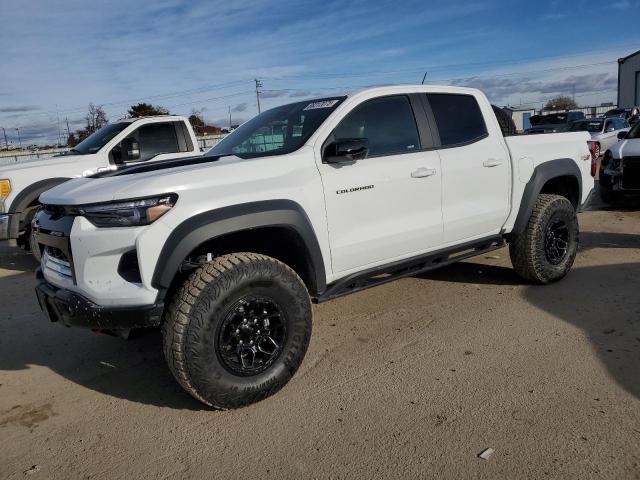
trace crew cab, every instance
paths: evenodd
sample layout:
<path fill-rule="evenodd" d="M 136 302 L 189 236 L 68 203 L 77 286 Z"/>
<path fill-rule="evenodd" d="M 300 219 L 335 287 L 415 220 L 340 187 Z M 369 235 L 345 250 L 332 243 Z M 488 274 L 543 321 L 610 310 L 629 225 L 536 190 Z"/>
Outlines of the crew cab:
<path fill-rule="evenodd" d="M 560 280 L 572 266 L 578 247 L 577 212 L 584 207 L 594 186 L 587 132 L 546 135 L 505 136 L 486 95 L 475 89 L 418 85 L 373 88 L 347 95 L 303 101 L 267 110 L 238 128 L 202 157 L 129 167 L 68 182 L 45 192 L 40 198 L 44 206 L 34 221 L 36 241 L 43 254 L 36 292 L 41 306 L 50 319 L 65 325 L 125 332 L 133 328 L 162 326 L 165 358 L 177 381 L 195 398 L 215 408 L 237 408 L 267 397 L 286 384 L 302 362 L 311 336 L 311 302 L 321 302 L 509 245 L 514 268 L 525 281 L 544 284 Z"/>
<path fill-rule="evenodd" d="M 124 119 L 108 124 L 85 139 L 68 152 L 46 159 L 38 159 L 0 167 L 0 240 L 17 239 L 19 245 L 28 248 L 30 244 L 30 224 L 34 214 L 39 205 L 38 197 L 46 190 L 75 177 L 85 177 L 101 171 L 113 170 L 119 166 L 173 158 L 193 156 L 201 153 L 190 123 L 183 116 L 155 116 Z"/>
<path fill-rule="evenodd" d="M 625 194 L 640 194 L 640 122 L 634 125 L 628 132 L 620 132 L 617 137 L 621 140 L 606 151 L 600 163 L 599 180 L 599 190 L 601 198 L 605 203 L 615 203 L 621 200 Z"/>

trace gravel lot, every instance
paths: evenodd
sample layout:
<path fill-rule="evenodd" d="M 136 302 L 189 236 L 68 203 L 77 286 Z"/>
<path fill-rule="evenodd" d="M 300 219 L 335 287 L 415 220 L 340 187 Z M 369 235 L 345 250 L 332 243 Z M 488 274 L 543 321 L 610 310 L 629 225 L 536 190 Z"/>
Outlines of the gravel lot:
<path fill-rule="evenodd" d="M 512 271 L 506 249 L 418 277 L 408 278 L 314 307 L 314 336 L 303 366 L 291 383 L 275 396 L 242 410 L 221 412 L 207 410 L 181 390 L 164 365 L 158 331 L 128 341 L 48 323 L 40 312 L 33 292 L 35 263 L 23 251 L 0 245 L 0 306 L 0 478 L 70 479 L 75 478 L 419 478 L 640 478 L 640 211 L 636 208 L 581 213 L 581 250 L 573 270 L 563 282 L 542 288 L 523 285 Z M 496 450 L 487 461 L 477 456 L 488 447 Z"/>

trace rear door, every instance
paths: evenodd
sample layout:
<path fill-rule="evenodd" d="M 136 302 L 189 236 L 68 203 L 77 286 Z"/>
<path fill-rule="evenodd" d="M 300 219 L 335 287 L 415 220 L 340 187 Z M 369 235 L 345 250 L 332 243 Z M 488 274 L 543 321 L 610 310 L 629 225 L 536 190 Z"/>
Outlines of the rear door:
<path fill-rule="evenodd" d="M 414 112 L 421 114 L 420 121 L 426 120 L 420 103 L 412 102 L 408 95 L 392 95 L 364 101 L 340 119 L 324 143 L 343 139 L 366 138 L 369 142 L 368 157 L 351 164 L 328 164 L 317 159 L 323 183 L 333 270 L 337 273 L 364 268 L 419 254 L 440 245 L 442 240 L 441 185 L 440 158 L 436 151 L 422 149 L 423 145 L 429 145 L 431 135 L 422 124 L 418 128 Z"/>
<path fill-rule="evenodd" d="M 438 151 L 440 155 L 442 167 L 442 205 L 444 230 L 443 239 L 445 244 L 456 243 L 499 233 L 508 215 L 510 202 L 510 159 L 501 133 L 494 124 L 487 125 L 484 119 L 494 114 L 486 102 L 486 108 L 482 111 L 476 97 L 467 94 L 431 93 L 426 97 L 436 125 L 440 143 Z"/>

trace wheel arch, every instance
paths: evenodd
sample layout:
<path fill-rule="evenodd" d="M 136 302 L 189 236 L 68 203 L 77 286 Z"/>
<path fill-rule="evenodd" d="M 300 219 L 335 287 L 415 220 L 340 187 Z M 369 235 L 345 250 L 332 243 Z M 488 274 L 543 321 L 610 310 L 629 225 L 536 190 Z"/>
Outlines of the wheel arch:
<path fill-rule="evenodd" d="M 562 158 L 549 161 L 539 165 L 535 168 L 531 178 L 525 187 L 519 209 L 512 232 L 516 234 L 523 232 L 528 222 L 539 194 L 558 194 L 569 199 L 577 212 L 582 198 L 582 175 L 574 160 L 567 158 Z"/>
<path fill-rule="evenodd" d="M 269 200 L 241 204 L 203 212 L 182 222 L 172 232 L 163 245 L 152 279 L 152 286 L 164 292 L 170 289 L 185 260 L 207 253 L 218 255 L 240 251 L 250 251 L 271 256 L 289 265 L 303 280 L 312 295 L 317 295 L 326 289 L 326 274 L 321 250 L 313 227 L 303 208 L 292 200 Z"/>
<path fill-rule="evenodd" d="M 38 181 L 24 188 L 18 193 L 9 206 L 8 213 L 14 214 L 18 220 L 11 225 L 11 238 L 16 238 L 21 228 L 25 218 L 24 213 L 28 212 L 29 208 L 36 204 L 41 194 L 50 189 L 71 179 L 70 178 L 57 177 Z"/>

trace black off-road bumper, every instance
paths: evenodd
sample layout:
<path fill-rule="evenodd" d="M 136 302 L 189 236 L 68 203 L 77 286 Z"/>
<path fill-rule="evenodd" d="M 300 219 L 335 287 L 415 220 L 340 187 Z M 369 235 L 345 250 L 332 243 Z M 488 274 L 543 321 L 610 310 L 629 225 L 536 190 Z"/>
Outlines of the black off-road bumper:
<path fill-rule="evenodd" d="M 59 322 L 69 327 L 77 326 L 95 329 L 116 330 L 160 326 L 164 306 L 162 302 L 151 305 L 135 307 L 106 307 L 100 306 L 80 295 L 65 289 L 58 288 L 46 282 L 39 268 L 36 273 L 38 283 L 36 287 L 36 294 L 41 308 L 52 322 Z"/>

